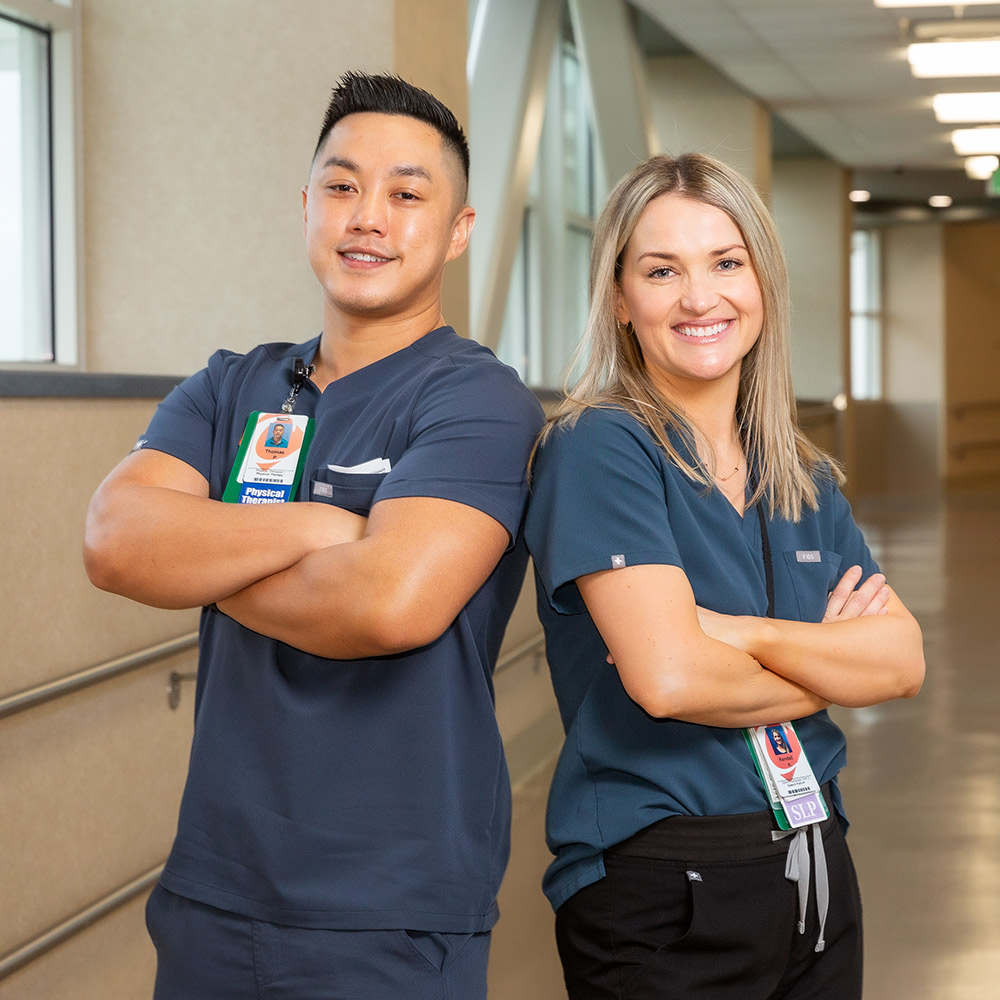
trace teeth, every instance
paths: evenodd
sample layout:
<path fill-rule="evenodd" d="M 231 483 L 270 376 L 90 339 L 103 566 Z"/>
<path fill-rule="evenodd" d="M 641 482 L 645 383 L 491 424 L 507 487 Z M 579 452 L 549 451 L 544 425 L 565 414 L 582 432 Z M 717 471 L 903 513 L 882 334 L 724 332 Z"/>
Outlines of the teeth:
<path fill-rule="evenodd" d="M 721 333 L 728 325 L 730 321 L 724 321 L 708 326 L 699 326 L 695 327 L 682 325 L 678 325 L 676 328 L 682 335 L 700 338 L 707 338 Z"/>
<path fill-rule="evenodd" d="M 345 252 L 344 256 L 350 259 L 365 262 L 383 262 L 389 259 L 366 253 Z"/>

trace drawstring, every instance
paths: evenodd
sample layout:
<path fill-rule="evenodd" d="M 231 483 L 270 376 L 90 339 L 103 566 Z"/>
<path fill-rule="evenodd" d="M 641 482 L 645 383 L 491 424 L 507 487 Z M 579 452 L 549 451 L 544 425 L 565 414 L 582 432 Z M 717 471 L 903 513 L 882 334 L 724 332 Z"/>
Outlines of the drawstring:
<path fill-rule="evenodd" d="M 772 831 L 772 839 L 776 841 L 787 837 L 791 837 L 786 863 L 785 878 L 797 883 L 799 911 L 798 932 L 805 934 L 805 927 L 811 867 L 806 827 L 792 831 Z M 829 905 L 829 882 L 822 833 L 818 822 L 813 827 L 813 852 L 815 859 L 815 874 L 816 896 L 819 925 L 818 939 L 814 950 L 818 953 L 825 950 L 825 927 Z"/>

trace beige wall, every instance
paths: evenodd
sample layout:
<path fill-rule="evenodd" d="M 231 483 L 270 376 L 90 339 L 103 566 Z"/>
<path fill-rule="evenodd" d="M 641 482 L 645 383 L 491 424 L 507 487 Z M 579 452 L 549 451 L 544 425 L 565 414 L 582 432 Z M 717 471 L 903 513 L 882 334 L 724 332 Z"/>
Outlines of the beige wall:
<path fill-rule="evenodd" d="M 264 339 L 303 339 L 319 329 L 321 299 L 302 246 L 300 193 L 330 90 L 346 69 L 395 70 L 443 96 L 464 118 L 466 0 L 369 0 L 362 10 L 342 0 L 295 0 L 294 5 L 249 0 L 80 0 L 82 11 L 85 358 L 90 371 L 182 374 L 196 370 L 216 346 L 245 349 Z M 185 685 L 178 711 L 167 707 L 167 675 L 195 668 L 191 651 L 0 721 L 0 957 L 164 860 L 172 839 L 191 735 L 192 686 Z M 158 612 L 94 590 L 82 571 L 81 538 L 87 501 L 102 477 L 130 449 L 156 405 L 147 399 L 0 399 L 0 418 L 30 429 L 31 446 L 3 494 L 4 535 L 0 544 L 0 599 L 4 653 L 0 666 L 0 697 L 187 633 L 197 626 L 197 612 Z M 0 983 L 2 1000 L 131 1000 L 149 995 L 154 960 L 139 899 Z M 464 328 L 468 283 L 461 267 L 449 279 L 447 317 Z"/>
<path fill-rule="evenodd" d="M 795 390 L 798 398 L 828 402 L 845 389 L 844 366 L 844 344 L 849 324 L 848 284 L 850 220 L 846 210 L 847 181 L 843 167 L 818 157 L 781 158 L 774 161 L 771 208 L 788 261 L 792 317 L 791 355 Z"/>
<path fill-rule="evenodd" d="M 985 480 L 997 481 L 1000 476 L 1000 327 L 1000 282 L 994 263 L 1000 239 L 1000 224 L 994 222 L 903 225 L 883 229 L 885 401 L 858 407 L 859 458 L 862 488 L 926 493 L 946 484 Z"/>
<path fill-rule="evenodd" d="M 990 478 L 995 482 L 1000 476 L 1000 278 L 996 265 L 1000 236 L 1000 222 L 954 223 L 945 227 L 944 246 L 945 319 L 947 332 L 945 371 L 944 472 L 949 482 Z"/>
<path fill-rule="evenodd" d="M 691 56 L 660 56 L 647 59 L 645 63 L 651 113 L 658 150 L 674 155 L 693 151 L 711 155 L 731 165 L 753 181 L 764 198 L 770 197 L 770 119 L 758 101 L 747 96 L 701 59 Z"/>
<path fill-rule="evenodd" d="M 82 0 L 83 44 L 86 355 L 90 371 L 186 374 L 202 366 L 209 348 L 224 346 L 242 351 L 264 340 L 303 340 L 319 330 L 320 304 L 316 283 L 306 261 L 302 238 L 300 194 L 331 87 L 345 69 L 392 70 L 394 54 L 394 4 L 389 0 L 371 0 L 362 10 L 342 0 L 298 0 L 292 5 L 253 0 Z"/>
<path fill-rule="evenodd" d="M 884 310 L 883 340 L 884 400 L 858 406 L 857 456 L 860 467 L 859 485 L 867 489 L 922 493 L 937 490 L 940 480 L 940 447 L 945 335 L 942 226 L 936 224 L 913 224 L 888 227 L 882 231 Z"/>
<path fill-rule="evenodd" d="M 395 14 L 395 73 L 438 96 L 456 114 L 468 137 L 469 105 L 468 88 L 464 71 L 467 51 L 467 19 L 468 3 L 455 0 L 397 0 Z M 468 253 L 447 266 L 442 295 L 442 309 L 445 320 L 464 336 L 469 336 Z"/>
<path fill-rule="evenodd" d="M 6 953 L 161 862 L 170 845 L 191 734 L 191 691 L 176 713 L 167 708 L 168 673 L 195 668 L 191 652 L 0 720 L 0 846 L 0 955 Z M 84 514 L 89 497 L 107 470 L 129 449 L 154 408 L 149 401 L 5 399 L 0 400 L 0 420 L 30 429 L 35 460 L 19 466 L 16 489 L 4 490 L 0 505 L 7 530 L 0 545 L 0 606 L 4 607 L 0 694 L 4 696 L 184 634 L 196 627 L 197 613 L 157 612 L 94 590 L 86 579 L 80 554 Z M 128 929 L 112 937 L 106 930 L 87 932 L 87 949 L 77 941 L 0 983 L 3 1000 L 80 1000 L 137 996 L 136 991 L 109 992 L 101 983 L 127 982 L 136 974 L 132 962 L 150 969 L 153 954 L 142 933 L 141 908 L 133 906 L 131 923 L 116 915 L 110 926 Z M 79 960 L 85 955 L 91 966 L 81 977 Z"/>

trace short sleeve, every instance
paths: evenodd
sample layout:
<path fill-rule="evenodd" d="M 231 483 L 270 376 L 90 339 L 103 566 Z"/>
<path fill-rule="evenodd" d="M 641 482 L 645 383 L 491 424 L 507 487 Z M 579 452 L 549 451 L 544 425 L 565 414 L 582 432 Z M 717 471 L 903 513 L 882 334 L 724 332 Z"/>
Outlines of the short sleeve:
<path fill-rule="evenodd" d="M 845 569 L 856 564 L 862 567 L 864 579 L 880 570 L 877 563 L 873 557 L 855 520 L 849 503 L 834 482 L 829 483 L 830 494 L 820 502 L 829 504 L 833 518 L 835 537 L 835 548 L 842 558 L 841 566 Z"/>
<path fill-rule="evenodd" d="M 511 369 L 492 359 L 471 364 L 443 366 L 424 382 L 414 406 L 410 442 L 377 491 L 373 502 L 394 498 L 420 496 L 451 500 L 479 509 L 503 525 L 514 540 L 520 530 L 527 493 L 527 466 L 531 448 L 544 420 L 540 404 Z"/>
<path fill-rule="evenodd" d="M 180 459 L 209 479 L 216 421 L 216 388 L 218 373 L 229 357 L 236 357 L 232 352 L 220 351 L 214 355 L 206 368 L 190 377 L 173 389 L 158 406 L 145 433 L 139 440 L 137 448 L 159 450 Z"/>
<path fill-rule="evenodd" d="M 534 466 L 526 526 L 526 539 L 549 604 L 560 613 L 577 613 L 584 608 L 574 581 L 581 576 L 603 570 L 642 564 L 663 564 L 683 566 L 668 518 L 665 456 L 642 425 L 621 411 L 595 409 L 584 412 L 572 427 L 557 427 L 538 452 Z"/>

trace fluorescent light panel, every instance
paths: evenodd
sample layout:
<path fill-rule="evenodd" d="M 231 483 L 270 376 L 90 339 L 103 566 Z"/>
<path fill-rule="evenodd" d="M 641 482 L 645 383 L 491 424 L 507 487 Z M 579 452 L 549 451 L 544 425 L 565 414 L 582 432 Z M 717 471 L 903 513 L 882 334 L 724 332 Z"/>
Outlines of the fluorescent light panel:
<path fill-rule="evenodd" d="M 996 3 L 998 0 L 962 0 L 958 3 L 941 2 L 941 0 L 874 0 L 876 6 L 884 8 L 946 7 L 963 6 L 971 6 L 983 4 Z"/>
<path fill-rule="evenodd" d="M 959 129 L 952 132 L 952 141 L 956 154 L 963 156 L 969 156 L 1000 153 L 1000 127 L 987 128 Z"/>
<path fill-rule="evenodd" d="M 907 55 L 914 76 L 920 78 L 994 76 L 1000 74 L 1000 39 L 970 41 L 915 43 L 908 46 Z"/>
<path fill-rule="evenodd" d="M 965 160 L 965 172 L 970 178 L 980 180 L 988 180 L 1000 167 L 1000 158 L 995 155 L 981 155 L 969 157 Z"/>
<path fill-rule="evenodd" d="M 1000 122 L 1000 92 L 982 92 L 978 93 L 960 93 L 940 94 L 933 96 L 933 107 L 937 120 L 942 123 L 983 122 Z"/>

